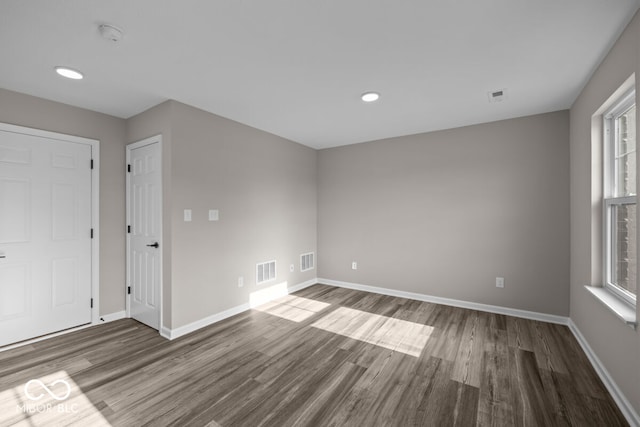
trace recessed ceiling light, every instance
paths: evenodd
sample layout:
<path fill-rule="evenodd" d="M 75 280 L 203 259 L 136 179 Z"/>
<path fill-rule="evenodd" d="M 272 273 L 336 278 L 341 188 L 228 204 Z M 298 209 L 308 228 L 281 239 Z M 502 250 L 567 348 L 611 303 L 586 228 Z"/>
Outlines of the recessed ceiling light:
<path fill-rule="evenodd" d="M 375 92 L 366 92 L 361 95 L 361 97 L 362 101 L 367 102 L 373 102 L 378 100 L 380 96 L 379 93 Z"/>
<path fill-rule="evenodd" d="M 76 70 L 66 67 L 58 66 L 54 68 L 56 69 L 55 70 L 58 74 L 62 76 L 70 79 L 74 79 L 78 80 L 83 78 L 84 77 L 82 73 Z"/>

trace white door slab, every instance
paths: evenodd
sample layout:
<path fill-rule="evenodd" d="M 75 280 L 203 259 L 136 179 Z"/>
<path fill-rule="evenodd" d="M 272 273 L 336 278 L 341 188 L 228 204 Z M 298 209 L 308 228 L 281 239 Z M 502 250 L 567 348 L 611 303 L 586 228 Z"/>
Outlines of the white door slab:
<path fill-rule="evenodd" d="M 5 345 L 89 323 L 92 319 L 91 299 L 92 295 L 92 247 L 91 236 L 92 202 L 91 145 L 32 135 L 0 130 L 0 346 Z"/>
<path fill-rule="evenodd" d="M 130 316 L 135 319 L 159 331 L 161 314 L 161 237 L 162 232 L 161 211 L 161 146 L 158 140 L 135 143 L 128 147 L 129 170 L 128 177 L 128 216 L 129 220 L 128 275 Z"/>

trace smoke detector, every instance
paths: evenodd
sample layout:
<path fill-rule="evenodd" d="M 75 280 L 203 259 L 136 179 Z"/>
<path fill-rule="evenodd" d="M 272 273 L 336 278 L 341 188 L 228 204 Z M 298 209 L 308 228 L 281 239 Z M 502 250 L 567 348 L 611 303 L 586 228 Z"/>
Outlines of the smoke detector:
<path fill-rule="evenodd" d="M 504 88 L 488 92 L 488 97 L 489 103 L 496 103 L 501 102 L 507 99 L 507 90 L 508 89 Z"/>
<path fill-rule="evenodd" d="M 105 39 L 115 43 L 119 42 L 123 36 L 123 31 L 117 27 L 107 24 L 100 24 L 98 28 L 100 35 Z"/>

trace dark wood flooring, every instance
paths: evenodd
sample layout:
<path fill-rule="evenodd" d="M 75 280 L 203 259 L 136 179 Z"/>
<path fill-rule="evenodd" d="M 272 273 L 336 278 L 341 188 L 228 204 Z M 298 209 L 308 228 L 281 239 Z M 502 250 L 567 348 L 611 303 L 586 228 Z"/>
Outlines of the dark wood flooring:
<path fill-rule="evenodd" d="M 238 315 L 170 342 L 156 332 L 130 319 L 105 324 L 0 353 L 0 426 L 21 425 L 206 426 L 474 426 L 619 426 L 628 425 L 567 327 L 553 324 L 320 285 L 315 285 L 274 303 Z M 65 400 L 54 400 L 64 396 L 65 385 L 53 381 L 64 378 L 71 386 L 71 395 Z M 30 384 L 28 394 L 42 399 L 35 402 L 25 397 L 25 384 L 33 378 L 43 382 Z"/>

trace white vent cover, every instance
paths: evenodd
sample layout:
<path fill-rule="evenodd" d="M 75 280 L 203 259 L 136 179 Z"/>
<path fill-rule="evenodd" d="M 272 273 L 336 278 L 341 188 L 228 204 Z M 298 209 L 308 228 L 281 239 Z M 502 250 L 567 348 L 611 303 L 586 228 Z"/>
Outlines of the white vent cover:
<path fill-rule="evenodd" d="M 256 283 L 259 284 L 271 281 L 276 279 L 276 260 L 260 263 L 256 264 Z"/>
<path fill-rule="evenodd" d="M 488 92 L 488 98 L 490 103 L 494 103 L 501 102 L 507 99 L 507 90 L 508 89 L 504 88 Z"/>
<path fill-rule="evenodd" d="M 312 253 L 301 254 L 300 257 L 300 271 L 302 272 L 306 271 L 311 270 L 314 268 L 314 253 L 310 252 Z"/>

